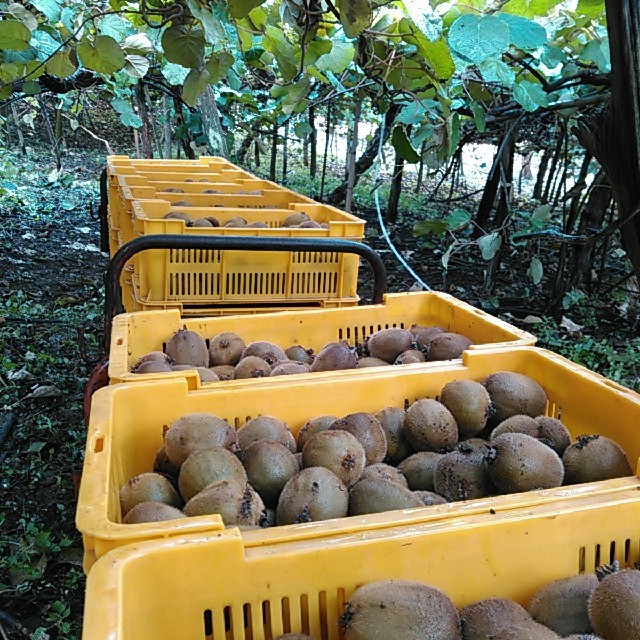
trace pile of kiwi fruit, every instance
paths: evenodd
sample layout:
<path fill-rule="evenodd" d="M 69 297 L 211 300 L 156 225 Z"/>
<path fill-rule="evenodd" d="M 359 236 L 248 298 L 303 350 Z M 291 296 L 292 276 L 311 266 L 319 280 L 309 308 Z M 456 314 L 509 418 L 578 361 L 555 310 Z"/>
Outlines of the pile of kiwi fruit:
<path fill-rule="evenodd" d="M 135 523 L 219 513 L 225 525 L 246 529 L 293 524 L 418 507 L 632 475 L 632 469 L 622 448 L 604 435 L 582 435 L 573 442 L 567 427 L 558 419 L 544 416 L 548 396 L 537 381 L 521 373 L 501 371 L 489 375 L 481 381 L 455 380 L 444 385 L 437 399 L 419 398 L 405 408 L 389 406 L 375 413 L 357 412 L 340 417 L 333 415 L 314 416 L 297 430 L 297 438 L 283 421 L 267 414 L 252 418 L 237 430 L 220 417 L 204 413 L 187 414 L 169 424 L 152 470 L 130 479 L 121 489 L 120 499 L 124 523 Z"/>
<path fill-rule="evenodd" d="M 391 579 L 368 583 L 357 588 L 346 603 L 339 623 L 344 640 L 626 640 L 638 640 L 640 636 L 640 572 L 636 569 L 619 570 L 617 566 L 604 568 L 597 574 L 584 574 L 557 580 L 541 588 L 533 595 L 527 608 L 510 599 L 490 598 L 476 602 L 458 610 L 450 598 L 441 590 L 418 581 Z M 286 633 L 273 640 L 315 640 L 312 636 L 302 633 Z"/>
<path fill-rule="evenodd" d="M 363 344 L 353 347 L 345 341 L 336 341 L 328 343 L 316 354 L 314 350 L 297 344 L 284 348 L 268 341 L 256 341 L 246 344 L 242 337 L 233 332 L 223 332 L 210 339 L 208 347 L 201 335 L 184 327 L 173 334 L 167 342 L 164 351 L 153 351 L 138 359 L 130 371 L 141 374 L 166 372 L 185 369 L 197 369 L 202 383 L 216 382 L 222 380 L 254 378 L 394 365 L 409 364 L 458 358 L 473 342 L 467 337 L 457 333 L 446 331 L 443 327 L 413 325 L 410 330 L 398 328 L 383 329 L 373 333 Z"/>
<path fill-rule="evenodd" d="M 244 218 L 240 216 L 234 216 L 222 224 L 219 219 L 214 216 L 209 216 L 193 219 L 186 213 L 182 211 L 172 211 L 164 216 L 165 219 L 179 219 L 184 221 L 187 227 L 203 227 L 207 228 L 226 227 L 241 228 L 239 227 L 256 228 L 269 228 L 269 225 L 263 221 L 254 221 L 250 223 Z M 297 212 L 287 216 L 278 227 L 283 228 L 322 229 L 329 229 L 330 225 L 326 222 L 317 222 L 311 219 L 309 215 L 304 212 Z M 187 201 L 179 201 L 172 204 L 175 206 L 191 206 Z M 214 190 L 206 190 L 201 193 L 220 193 Z"/>

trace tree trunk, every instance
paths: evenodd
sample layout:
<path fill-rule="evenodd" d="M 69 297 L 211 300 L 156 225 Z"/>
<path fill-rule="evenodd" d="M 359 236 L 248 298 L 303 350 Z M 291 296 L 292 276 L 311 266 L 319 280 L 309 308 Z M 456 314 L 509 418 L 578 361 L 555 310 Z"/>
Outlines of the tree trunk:
<path fill-rule="evenodd" d="M 309 142 L 310 134 L 305 134 L 304 138 L 302 142 L 303 160 L 303 166 L 308 168 L 309 164 Z"/>
<path fill-rule="evenodd" d="M 43 114 L 45 125 L 56 161 L 56 167 L 58 171 L 61 169 L 61 158 L 60 153 L 48 111 L 45 100 L 39 94 L 38 100 Z"/>
<path fill-rule="evenodd" d="M 217 106 L 214 92 L 209 84 L 198 100 L 198 104 L 207 141 L 207 147 L 210 154 L 227 158 L 229 154 L 224 131 L 222 127 L 220 114 Z"/>
<path fill-rule="evenodd" d="M 377 155 L 380 144 L 380 138 L 382 127 L 378 128 L 361 156 L 356 162 L 355 171 L 356 180 L 354 186 L 357 182 L 360 176 L 364 174 L 373 164 Z M 384 119 L 384 129 L 383 144 L 387 141 L 391 133 L 393 123 L 402 106 L 396 104 L 392 104 L 386 113 Z M 348 183 L 344 182 L 327 195 L 326 202 L 333 205 L 338 205 L 344 200 Z"/>
<path fill-rule="evenodd" d="M 272 133 L 272 141 L 270 163 L 269 178 L 272 182 L 276 180 L 276 170 L 277 152 L 278 132 L 278 128 L 277 123 L 274 123 Z"/>
<path fill-rule="evenodd" d="M 188 126 L 185 126 L 186 136 L 179 139 L 180 145 L 187 159 L 195 159 L 195 153 L 190 143 L 191 139 L 190 132 Z M 174 111 L 176 115 L 177 126 L 184 123 L 186 125 L 183 109 L 183 103 L 175 97 L 174 100 Z"/>
<path fill-rule="evenodd" d="M 172 158 L 172 143 L 171 108 L 170 98 L 165 94 L 163 97 L 164 114 L 165 118 L 163 134 L 164 136 L 164 157 L 168 159 Z"/>
<path fill-rule="evenodd" d="M 19 148 L 22 155 L 26 155 L 26 149 L 25 142 L 21 127 L 20 122 L 18 115 L 16 103 L 12 101 L 11 106 L 12 115 L 19 143 Z M 7 126 L 7 132 L 9 129 Z M 8 137 L 10 140 L 10 135 Z"/>
<path fill-rule="evenodd" d="M 326 175 L 327 161 L 329 150 L 331 134 L 331 105 L 330 102 L 327 106 L 326 116 L 325 139 L 325 144 L 321 180 L 320 195 L 320 199 L 323 200 L 324 192 Z"/>
<path fill-rule="evenodd" d="M 504 144 L 504 135 L 500 138 L 499 147 L 494 158 L 492 166 L 488 175 L 478 208 L 476 214 L 476 223 L 473 235 L 476 238 L 481 236 L 486 232 L 491 214 L 495 203 L 498 187 L 500 183 L 500 158 L 501 154 L 499 148 Z"/>
<path fill-rule="evenodd" d="M 404 160 L 397 151 L 395 155 L 393 179 L 392 180 L 388 204 L 385 220 L 390 223 L 394 223 L 397 221 L 399 200 L 402 187 L 402 181 L 404 166 Z"/>
<path fill-rule="evenodd" d="M 143 158 L 149 159 L 153 157 L 150 139 L 149 122 L 149 118 L 148 111 L 144 95 L 143 84 L 138 84 L 136 87 L 136 100 L 138 108 L 138 114 L 142 121 L 141 134 Z"/>
<path fill-rule="evenodd" d="M 348 151 L 347 172 L 347 186 L 345 204 L 345 211 L 350 213 L 352 208 L 353 193 L 355 181 L 355 164 L 358 142 L 358 135 L 359 121 L 361 113 L 361 100 L 356 100 L 354 111 L 354 117 L 353 128 L 351 136 L 351 144 Z"/>
<path fill-rule="evenodd" d="M 282 184 L 286 184 L 286 179 L 288 168 L 288 149 L 289 127 L 289 120 L 286 120 L 284 127 L 283 147 L 282 160 Z"/>
<path fill-rule="evenodd" d="M 556 173 L 557 167 L 562 151 L 562 145 L 564 141 L 564 137 L 566 134 L 566 124 L 563 119 L 560 129 L 558 133 L 557 142 L 552 155 L 550 169 L 548 174 L 546 183 L 541 200 L 544 203 L 548 203 L 553 184 L 556 178 Z"/>
<path fill-rule="evenodd" d="M 542 201 L 542 196 L 544 181 L 549 163 L 550 157 L 550 152 L 548 148 L 545 148 L 542 154 L 533 191 L 533 198 L 539 201 Z"/>
<path fill-rule="evenodd" d="M 258 143 L 258 139 L 256 138 L 254 145 L 254 160 L 256 168 L 259 168 L 261 164 L 260 157 L 260 148 Z"/>
<path fill-rule="evenodd" d="M 417 180 L 415 189 L 415 193 L 419 193 L 422 187 L 423 178 L 424 172 L 424 156 L 426 149 L 427 141 L 425 140 L 422 144 L 421 149 L 419 166 L 418 171 Z"/>
<path fill-rule="evenodd" d="M 309 138 L 310 150 L 309 173 L 311 179 L 315 179 L 317 172 L 317 132 L 315 124 L 315 107 L 309 107 L 309 124 L 312 130 Z"/>
<path fill-rule="evenodd" d="M 162 144 L 161 143 L 156 124 L 156 118 L 154 112 L 153 106 L 147 84 L 143 84 L 143 97 L 149 116 L 150 127 L 157 155 L 158 158 L 162 158 L 163 154 Z"/>
<path fill-rule="evenodd" d="M 59 106 L 55 110 L 55 135 L 56 143 L 59 150 L 62 146 L 63 136 L 62 110 Z"/>
<path fill-rule="evenodd" d="M 237 154 L 237 162 L 240 164 L 244 164 L 246 161 L 246 157 L 251 147 L 251 145 L 254 140 L 254 134 L 250 132 L 244 139 L 241 144 Z"/>

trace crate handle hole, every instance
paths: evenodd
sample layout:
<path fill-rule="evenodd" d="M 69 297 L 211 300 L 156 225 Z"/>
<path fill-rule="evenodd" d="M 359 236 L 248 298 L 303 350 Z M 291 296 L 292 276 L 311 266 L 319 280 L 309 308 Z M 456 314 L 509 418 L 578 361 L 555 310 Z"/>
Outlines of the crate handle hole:
<path fill-rule="evenodd" d="M 213 623 L 212 612 L 209 608 L 203 612 L 204 626 L 204 632 L 206 638 L 212 637 L 213 633 Z"/>
<path fill-rule="evenodd" d="M 94 453 L 99 453 L 103 451 L 104 447 L 104 438 L 105 437 L 101 436 L 94 441 Z"/>

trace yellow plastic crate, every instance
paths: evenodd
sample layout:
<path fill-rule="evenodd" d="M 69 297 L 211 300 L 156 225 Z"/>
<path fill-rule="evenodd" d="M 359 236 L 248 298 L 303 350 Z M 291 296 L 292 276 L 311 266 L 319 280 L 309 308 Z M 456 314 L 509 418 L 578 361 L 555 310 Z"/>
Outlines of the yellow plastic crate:
<path fill-rule="evenodd" d="M 208 341 L 217 334 L 230 331 L 238 333 L 247 342 L 265 340 L 275 343 L 284 349 L 295 344 L 314 349 L 316 353 L 329 342 L 346 339 L 352 346 L 362 345 L 371 334 L 381 329 L 393 327 L 408 328 L 413 324 L 441 326 L 447 330 L 465 335 L 474 341 L 471 349 L 535 345 L 536 337 L 517 328 L 445 293 L 432 292 L 386 294 L 382 304 L 330 309 L 264 314 L 241 318 L 211 318 L 183 319 L 177 310 L 119 315 L 114 319 L 111 340 L 109 372 L 112 383 L 164 380 L 171 378 L 187 378 L 190 390 L 201 388 L 196 370 L 154 374 L 134 374 L 129 372 L 140 357 L 152 351 L 161 349 L 174 333 L 185 325 Z M 234 381 L 237 384 L 253 384 L 254 380 Z M 332 373 L 339 377 L 350 375 L 348 371 Z M 317 374 L 310 374 L 303 377 L 312 380 Z M 404 367 L 431 366 L 427 365 L 404 365 Z M 224 386 L 231 381 L 219 383 Z"/>
<path fill-rule="evenodd" d="M 153 460 L 163 441 L 163 428 L 186 413 L 208 412 L 225 419 L 238 428 L 257 414 L 270 414 L 285 421 L 295 435 L 309 418 L 329 413 L 340 416 L 359 411 L 375 412 L 387 406 L 404 407 L 407 402 L 426 397 L 435 397 L 446 383 L 458 379 L 480 380 L 495 371 L 505 370 L 526 374 L 540 383 L 549 397 L 546 415 L 562 418 L 574 438 L 582 434 L 602 434 L 619 442 L 634 466 L 640 455 L 640 396 L 557 355 L 531 347 L 466 351 L 461 362 L 447 362 L 431 368 L 396 368 L 342 378 L 319 374 L 311 386 L 308 380 L 292 381 L 285 376 L 249 386 L 190 391 L 185 379 L 116 385 L 99 390 L 93 397 L 76 524 L 83 536 L 86 571 L 94 560 L 116 547 L 136 542 L 191 533 L 223 531 L 222 519 L 217 515 L 178 519 L 168 522 L 123 525 L 118 492 L 129 478 L 153 468 Z M 466 517 L 514 506 L 530 509 L 558 501 L 567 496 L 608 493 L 629 485 L 628 478 L 453 503 L 445 505 L 242 532 L 247 547 L 297 541 L 317 550 L 326 536 L 367 535 L 380 528 L 404 524 L 445 522 L 454 516 Z"/>
<path fill-rule="evenodd" d="M 640 493 L 635 479 L 615 492 L 586 496 L 568 491 L 556 500 L 525 509 L 509 507 L 490 514 L 489 510 L 448 520 L 400 523 L 362 531 L 356 529 L 320 540 L 290 541 L 275 545 L 248 547 L 237 531 L 187 536 L 132 545 L 112 552 L 98 561 L 87 578 L 83 634 L 84 640 L 153 640 L 175 638 L 186 640 L 270 640 L 286 632 L 310 634 L 315 640 L 337 640 L 342 637 L 338 623 L 345 603 L 358 586 L 378 580 L 395 579 L 416 580 L 442 589 L 459 608 L 488 597 L 512 598 L 526 607 L 535 591 L 551 581 L 593 571 L 600 565 L 618 560 L 622 567 L 631 567 L 640 557 Z"/>

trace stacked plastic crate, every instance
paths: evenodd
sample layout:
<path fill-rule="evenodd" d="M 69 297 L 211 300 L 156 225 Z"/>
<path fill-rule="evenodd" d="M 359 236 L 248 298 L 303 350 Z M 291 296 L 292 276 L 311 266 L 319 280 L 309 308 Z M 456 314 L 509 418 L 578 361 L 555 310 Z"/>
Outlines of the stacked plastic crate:
<path fill-rule="evenodd" d="M 487 597 L 510 597 L 526 605 L 534 591 L 552 580 L 594 570 L 615 560 L 627 568 L 640 558 L 640 495 L 636 476 L 388 512 L 244 531 L 226 526 L 218 514 L 139 524 L 123 524 L 119 490 L 130 478 L 152 469 L 167 426 L 185 413 L 212 413 L 237 428 L 263 413 L 284 420 L 295 436 L 308 419 L 325 414 L 374 413 L 389 406 L 404 409 L 416 399 L 437 397 L 445 384 L 455 380 L 480 380 L 500 370 L 524 374 L 539 383 L 547 394 L 546 416 L 560 417 L 574 439 L 583 434 L 600 434 L 616 440 L 634 466 L 640 455 L 640 395 L 549 352 L 534 347 L 535 338 L 443 293 L 388 294 L 381 304 L 248 315 L 185 317 L 185 308 L 122 314 L 113 323 L 109 372 L 112 385 L 94 395 L 76 523 L 83 535 L 88 576 L 84 628 L 84 640 L 157 638 L 270 640 L 284 633 L 307 633 L 317 640 L 343 638 L 338 622 L 345 602 L 358 585 L 382 579 L 413 579 L 443 589 L 459 607 Z M 176 330 L 185 326 L 208 340 L 230 330 L 248 342 L 265 339 L 284 348 L 296 344 L 317 350 L 330 341 L 345 340 L 356 348 L 379 329 L 433 324 L 467 336 L 474 344 L 455 360 L 262 378 L 201 383 L 196 370 L 148 374 L 130 373 L 140 355 L 163 348 Z M 160 206 L 158 220 L 170 205 L 149 201 L 131 203 L 133 229 L 142 230 L 139 206 L 148 214 Z M 270 299 L 254 298 L 254 304 L 266 304 Z M 144 163 L 129 163 L 142 171 Z"/>

